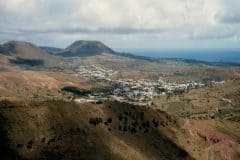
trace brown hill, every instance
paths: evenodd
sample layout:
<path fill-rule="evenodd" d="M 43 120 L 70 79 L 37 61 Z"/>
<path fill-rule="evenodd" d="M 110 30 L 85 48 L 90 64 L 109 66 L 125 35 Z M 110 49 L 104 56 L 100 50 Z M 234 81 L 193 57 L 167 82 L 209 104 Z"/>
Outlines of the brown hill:
<path fill-rule="evenodd" d="M 115 52 L 111 49 L 101 42 L 97 41 L 88 41 L 80 40 L 75 42 L 68 47 L 62 51 L 57 54 L 65 57 L 80 56 L 90 56 L 99 55 L 103 53 L 107 53 L 114 54 Z"/>
<path fill-rule="evenodd" d="M 32 43 L 19 41 L 11 41 L 0 45 L 0 55 L 7 56 L 9 56 L 10 62 L 14 64 L 20 65 L 35 66 L 44 66 L 53 65 L 57 62 L 57 58 L 45 52 Z"/>

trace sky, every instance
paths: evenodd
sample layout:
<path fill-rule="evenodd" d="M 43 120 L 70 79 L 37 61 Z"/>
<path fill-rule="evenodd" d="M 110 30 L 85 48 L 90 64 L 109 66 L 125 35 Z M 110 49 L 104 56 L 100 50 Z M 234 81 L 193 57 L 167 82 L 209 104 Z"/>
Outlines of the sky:
<path fill-rule="evenodd" d="M 0 44 L 12 40 L 16 40 L 29 41 L 42 46 L 51 46 L 63 48 L 77 40 L 98 40 L 103 42 L 113 48 L 240 48 L 240 0 L 0 0 Z"/>

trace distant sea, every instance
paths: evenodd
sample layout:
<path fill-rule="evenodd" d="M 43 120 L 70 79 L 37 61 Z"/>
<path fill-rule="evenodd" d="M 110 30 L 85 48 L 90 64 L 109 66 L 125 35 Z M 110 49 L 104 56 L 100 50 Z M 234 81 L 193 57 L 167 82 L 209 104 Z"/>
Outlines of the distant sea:
<path fill-rule="evenodd" d="M 135 55 L 151 57 L 156 58 L 177 58 L 192 59 L 205 61 L 212 62 L 229 62 L 240 63 L 240 48 L 234 49 L 220 49 L 222 48 L 212 49 L 175 49 L 177 48 L 171 49 L 129 49 L 123 48 L 125 49 L 116 49 L 117 51 L 126 53 L 130 53 Z"/>

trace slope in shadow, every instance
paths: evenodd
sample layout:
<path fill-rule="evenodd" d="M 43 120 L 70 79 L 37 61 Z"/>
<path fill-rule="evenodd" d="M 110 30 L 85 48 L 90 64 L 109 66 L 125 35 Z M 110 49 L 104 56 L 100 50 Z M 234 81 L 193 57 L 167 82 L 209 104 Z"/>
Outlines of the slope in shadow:
<path fill-rule="evenodd" d="M 176 119 L 168 115 L 164 112 L 157 112 L 149 108 L 142 107 L 133 105 L 115 102 L 109 102 L 107 111 L 109 115 L 112 119 L 111 127 L 112 129 L 116 128 L 115 132 L 116 131 L 119 138 L 125 141 L 132 146 L 137 149 L 142 151 L 146 155 L 149 157 L 154 157 L 157 159 L 164 159 L 168 160 L 175 159 L 191 159 L 187 152 L 179 147 L 166 137 L 158 128 L 166 128 L 170 126 L 174 126 L 176 123 Z"/>
<path fill-rule="evenodd" d="M 7 104 L 2 102 L 0 107 L 1 131 L 0 133 L 5 135 L 1 137 L 5 144 L 0 148 L 7 153 L 15 150 L 14 154 L 7 155 L 20 155 L 26 159 L 86 159 L 90 160 L 113 159 L 126 159 L 124 155 L 129 153 L 121 152 L 121 155 L 117 154 L 110 149 L 108 143 L 115 137 L 129 145 L 135 150 L 140 150 L 146 157 L 158 159 L 191 159 L 187 153 L 172 142 L 158 130 L 159 125 L 162 125 L 162 121 L 166 121 L 166 115 L 161 114 L 157 115 L 151 110 L 146 110 L 140 107 L 116 102 L 105 102 L 102 104 L 79 104 L 61 101 L 46 101 L 48 102 L 15 103 Z M 92 123 L 88 120 L 95 117 L 101 117 L 101 123 L 97 124 Z M 174 123 L 174 119 L 168 118 L 168 123 Z M 138 125 L 133 123 L 138 119 Z M 119 125 L 123 126 L 122 130 L 119 129 Z M 15 157 L 10 157 L 7 159 L 15 159 Z M 118 116 L 122 113 L 122 119 Z"/>
<path fill-rule="evenodd" d="M 8 60 L 10 61 L 10 63 L 18 65 L 29 66 L 31 67 L 42 66 L 44 65 L 44 61 L 40 59 L 29 59 L 17 57 L 16 59 L 12 59 Z"/>

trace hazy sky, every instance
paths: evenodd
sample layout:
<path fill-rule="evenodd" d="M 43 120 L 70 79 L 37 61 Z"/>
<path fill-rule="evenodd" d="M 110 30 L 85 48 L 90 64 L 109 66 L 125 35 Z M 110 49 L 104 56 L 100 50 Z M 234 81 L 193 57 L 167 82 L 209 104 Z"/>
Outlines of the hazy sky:
<path fill-rule="evenodd" d="M 64 47 L 76 40 L 84 39 L 89 40 L 99 40 L 114 48 L 198 48 L 202 47 L 211 48 L 221 48 L 225 47 L 236 48 L 240 48 L 240 0 L 0 0 L 0 42 L 4 42 L 10 40 L 21 40 L 30 41 L 40 45 Z"/>

